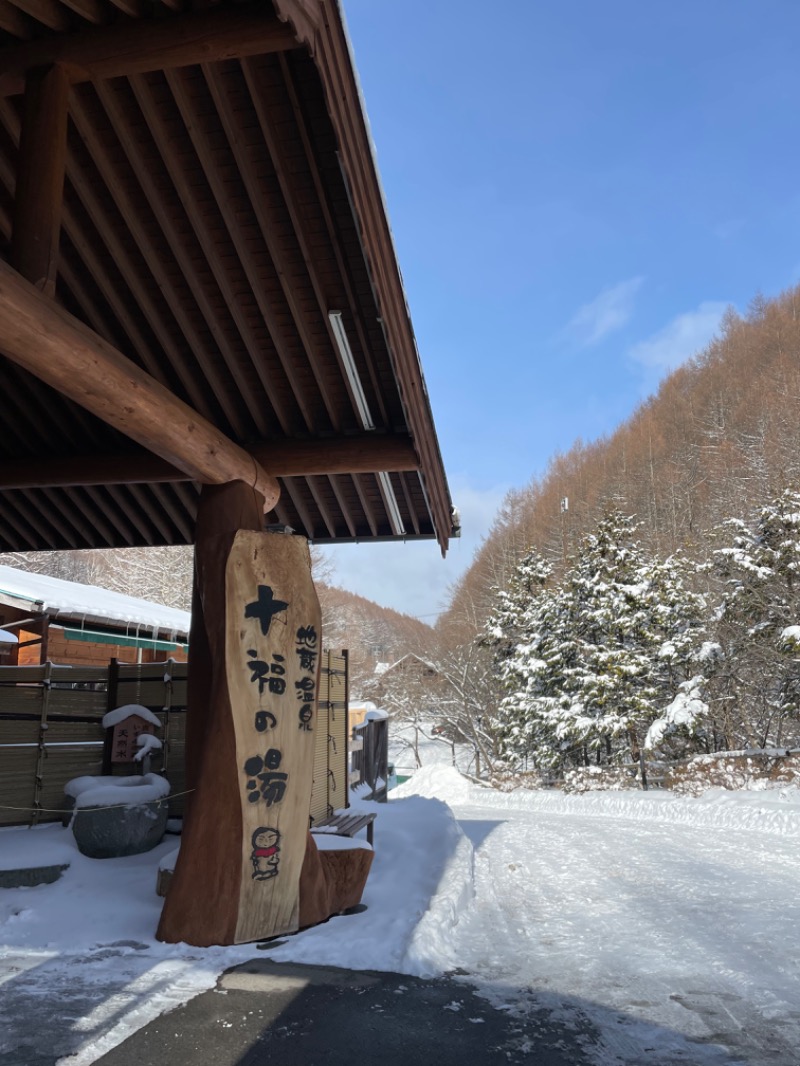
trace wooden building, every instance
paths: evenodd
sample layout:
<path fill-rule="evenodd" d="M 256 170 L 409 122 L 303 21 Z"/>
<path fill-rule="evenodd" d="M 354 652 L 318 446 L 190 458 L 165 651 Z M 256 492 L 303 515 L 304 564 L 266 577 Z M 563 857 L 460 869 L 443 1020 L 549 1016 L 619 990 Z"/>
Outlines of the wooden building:
<path fill-rule="evenodd" d="M 126 663 L 162 662 L 170 659 L 183 662 L 187 659 L 190 613 L 111 591 L 0 565 L 0 630 L 16 636 L 17 643 L 10 643 L 0 665 L 38 665 L 49 661 L 56 664 L 106 667 L 111 657 Z"/>
<path fill-rule="evenodd" d="M 0 2 L 0 551 L 196 543 L 187 725 L 187 785 L 193 790 L 181 858 L 165 907 L 160 936 L 220 944 L 266 934 L 252 922 L 252 892 L 241 828 L 261 803 L 245 803 L 241 765 L 245 724 L 231 694 L 237 684 L 234 614 L 264 609 L 244 597 L 287 581 L 309 620 L 317 609 L 298 538 L 266 537 L 265 527 L 288 528 L 316 543 L 430 537 L 445 551 L 452 532 L 452 507 L 343 19 L 337 0 L 23 0 Z"/>

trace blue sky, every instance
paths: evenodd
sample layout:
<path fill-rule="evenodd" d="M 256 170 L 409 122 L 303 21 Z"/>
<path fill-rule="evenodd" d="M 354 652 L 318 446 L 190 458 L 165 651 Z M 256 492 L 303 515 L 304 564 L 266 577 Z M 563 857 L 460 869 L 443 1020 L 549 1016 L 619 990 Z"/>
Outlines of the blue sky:
<path fill-rule="evenodd" d="M 800 5 L 794 0 L 672 0 L 660 3 L 620 0 L 515 0 L 495 5 L 464 0 L 406 0 L 401 4 L 343 0 L 451 492 L 464 517 L 466 535 L 443 565 L 433 544 L 342 547 L 334 551 L 336 582 L 396 609 L 430 617 L 447 603 L 447 587 L 469 563 L 507 488 L 521 487 L 543 471 L 554 453 L 614 429 L 656 385 L 665 372 L 708 344 L 727 305 L 744 312 L 755 294 L 773 295 L 800 280 Z"/>

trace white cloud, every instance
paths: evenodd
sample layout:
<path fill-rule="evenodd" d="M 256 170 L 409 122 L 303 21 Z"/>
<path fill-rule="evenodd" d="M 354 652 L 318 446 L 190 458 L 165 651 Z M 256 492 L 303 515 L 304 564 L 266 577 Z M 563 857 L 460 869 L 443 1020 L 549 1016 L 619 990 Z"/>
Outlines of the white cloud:
<path fill-rule="evenodd" d="M 678 315 L 664 327 L 650 337 L 634 345 L 629 352 L 630 358 L 644 368 L 646 384 L 652 387 L 669 372 L 703 350 L 716 335 L 723 315 L 729 305 L 718 301 L 705 301 L 695 310 Z"/>
<path fill-rule="evenodd" d="M 334 565 L 331 583 L 363 596 L 379 604 L 419 618 L 432 625 L 449 601 L 449 588 L 469 566 L 482 539 L 486 536 L 508 487 L 494 487 L 487 490 L 478 490 L 457 479 L 450 484 L 453 501 L 461 514 L 462 536 L 451 541 L 447 556 L 443 561 L 438 544 L 434 541 L 385 542 L 336 545 L 323 549 L 324 554 Z"/>
<path fill-rule="evenodd" d="M 611 287 L 605 288 L 596 298 L 580 307 L 565 328 L 563 335 L 582 348 L 594 345 L 609 334 L 623 327 L 632 318 L 634 298 L 643 282 L 643 277 L 635 277 Z"/>

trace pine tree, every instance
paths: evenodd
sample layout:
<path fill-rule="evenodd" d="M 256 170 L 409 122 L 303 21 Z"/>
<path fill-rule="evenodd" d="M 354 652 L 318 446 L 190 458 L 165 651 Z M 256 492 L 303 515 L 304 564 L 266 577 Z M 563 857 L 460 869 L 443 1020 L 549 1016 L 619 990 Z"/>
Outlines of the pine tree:
<path fill-rule="evenodd" d="M 560 588 L 541 588 L 517 617 L 520 636 L 501 671 L 507 694 L 500 707 L 503 741 L 509 753 L 530 754 L 540 766 L 593 761 L 602 764 L 639 760 L 647 731 L 673 699 L 679 685 L 691 676 L 702 606 L 702 600 L 686 588 L 677 559 L 662 561 L 653 558 L 635 541 L 636 524 L 616 511 L 608 512 L 583 544 L 578 558 Z"/>
<path fill-rule="evenodd" d="M 722 588 L 715 630 L 722 655 L 709 682 L 720 739 L 719 746 L 731 749 L 797 743 L 800 738 L 800 674 L 794 628 L 800 621 L 800 493 L 788 490 L 759 510 L 752 525 L 736 519 L 727 523 L 734 543 L 715 552 L 714 572 Z"/>
<path fill-rule="evenodd" d="M 512 653 L 526 627 L 525 618 L 531 604 L 544 590 L 552 573 L 552 566 L 534 549 L 529 549 L 514 569 L 506 589 L 495 590 L 496 602 L 486 626 L 485 643 L 493 648 L 496 662 L 500 665 Z"/>

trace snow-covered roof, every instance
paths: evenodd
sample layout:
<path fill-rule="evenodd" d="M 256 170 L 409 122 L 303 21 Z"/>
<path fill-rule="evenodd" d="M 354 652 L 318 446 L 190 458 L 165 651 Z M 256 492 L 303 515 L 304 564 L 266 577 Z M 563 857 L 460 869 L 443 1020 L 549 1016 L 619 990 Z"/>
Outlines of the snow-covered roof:
<path fill-rule="evenodd" d="M 35 574 L 0 564 L 0 601 L 26 610 L 29 603 L 32 614 L 46 614 L 64 621 L 70 620 L 117 626 L 155 628 L 181 636 L 189 637 L 190 613 L 95 586 L 66 581 L 43 574 Z"/>
<path fill-rule="evenodd" d="M 387 665 L 381 673 L 386 673 L 394 670 L 408 660 L 413 660 L 435 673 L 439 673 L 438 667 L 433 663 L 412 652 L 406 654 L 394 663 Z"/>

